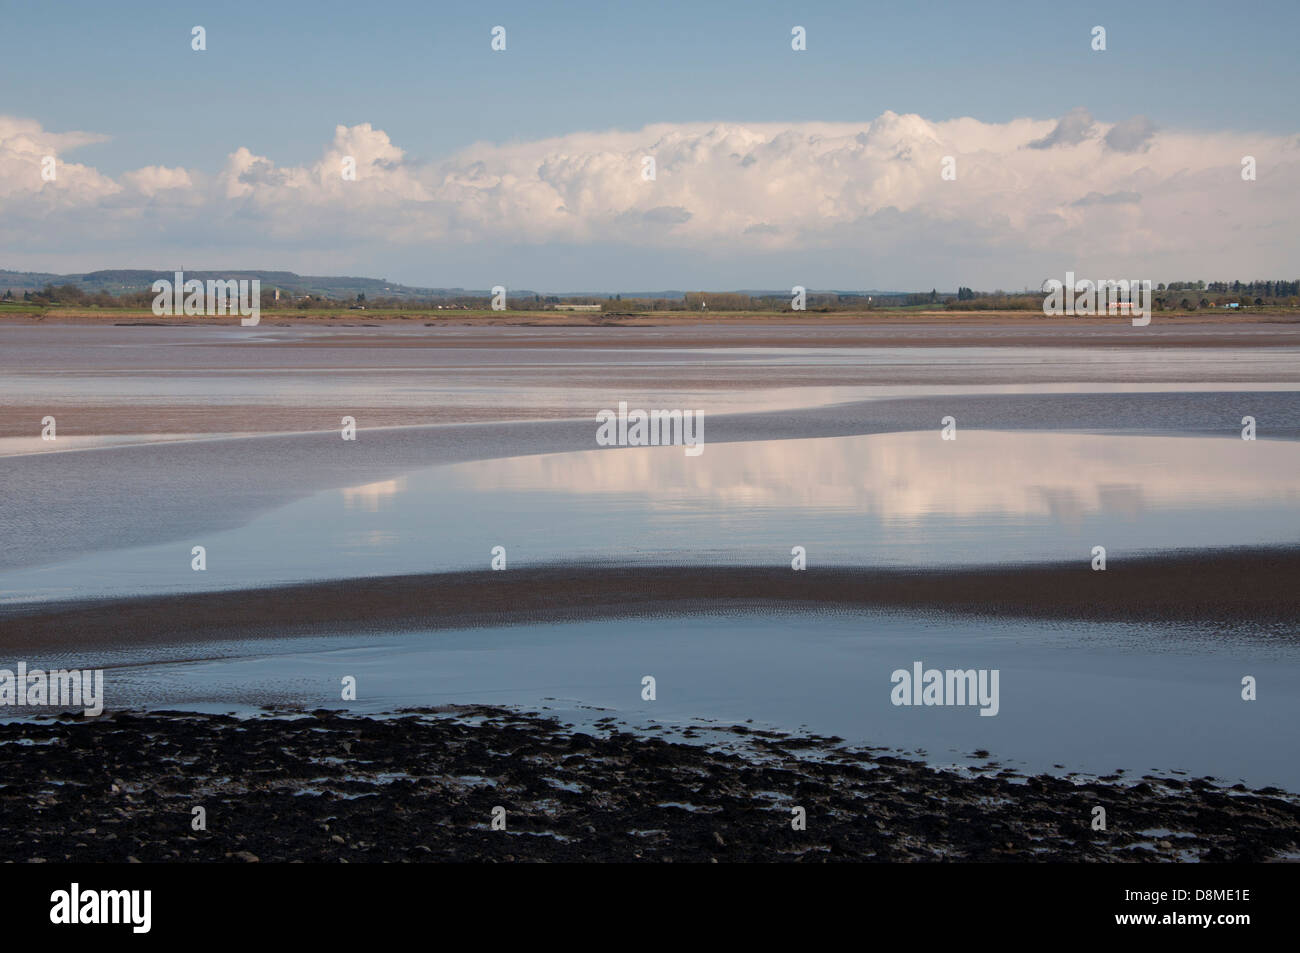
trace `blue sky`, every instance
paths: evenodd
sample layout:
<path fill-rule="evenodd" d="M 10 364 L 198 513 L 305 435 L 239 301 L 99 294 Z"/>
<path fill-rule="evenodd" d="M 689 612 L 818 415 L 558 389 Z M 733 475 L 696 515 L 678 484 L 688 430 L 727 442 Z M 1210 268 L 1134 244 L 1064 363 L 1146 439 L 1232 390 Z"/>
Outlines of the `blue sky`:
<path fill-rule="evenodd" d="M 1023 118 L 1054 120 L 1081 105 L 1103 126 L 1143 115 L 1164 131 L 1296 135 L 1300 2 L 934 3 L 488 3 L 484 4 L 312 2 L 101 3 L 3 3 L 4 55 L 0 57 L 0 115 L 37 121 L 45 132 L 97 132 L 108 140 L 77 147 L 70 158 L 112 178 L 142 167 L 161 166 L 215 175 L 240 146 L 285 168 L 316 163 L 339 125 L 381 129 L 411 162 L 436 162 L 478 142 L 505 144 L 668 123 L 805 124 L 819 122 L 866 124 L 887 112 L 919 115 L 932 124 L 967 116 L 992 125 Z M 568 257 L 562 242 L 525 239 L 542 257 Z M 507 27 L 508 52 L 493 54 L 488 30 L 498 23 Z M 1107 27 L 1107 52 L 1092 52 L 1088 33 L 1096 23 Z M 797 23 L 807 28 L 808 51 L 790 51 L 790 28 Z M 190 28 L 197 24 L 207 30 L 207 52 L 190 50 Z M 430 280 L 407 255 L 401 280 Z M 357 267 L 374 268 L 384 257 L 377 251 L 357 257 Z M 725 279 L 747 284 L 744 268 L 728 268 Z M 660 270 L 666 280 L 690 257 Z"/>
<path fill-rule="evenodd" d="M 4 3 L 5 42 L 0 64 L 1 111 L 37 118 L 48 128 L 104 131 L 114 138 L 80 154 L 109 175 L 150 163 L 216 168 L 230 139 L 284 162 L 307 161 L 336 124 L 371 122 L 415 153 L 436 157 L 473 142 L 541 138 L 571 132 L 701 120 L 763 121 L 868 120 L 887 110 L 940 120 L 968 115 L 986 121 L 1054 117 L 1082 104 L 1104 122 L 1142 113 L 1164 126 L 1294 132 L 1300 108 L 1300 2 L 1130 2 L 785 3 L 755 2 L 547 3 L 311 2 L 106 3 Z M 809 30 L 807 55 L 789 56 L 789 28 L 796 23 Z M 1108 51 L 1095 56 L 1085 42 L 1093 24 L 1108 26 Z M 508 56 L 492 56 L 488 30 L 497 23 L 507 27 Z M 190 28 L 197 23 L 208 30 L 208 54 L 189 50 Z"/>

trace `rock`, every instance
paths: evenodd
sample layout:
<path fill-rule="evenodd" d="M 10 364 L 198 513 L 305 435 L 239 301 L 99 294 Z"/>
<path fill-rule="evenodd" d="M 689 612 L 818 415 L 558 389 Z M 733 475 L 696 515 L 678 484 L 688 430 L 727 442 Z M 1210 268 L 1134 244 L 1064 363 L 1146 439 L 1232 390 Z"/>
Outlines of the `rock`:
<path fill-rule="evenodd" d="M 246 863 L 256 863 L 260 862 L 260 858 L 251 852 L 247 851 L 239 851 L 234 854 L 235 858 Z"/>

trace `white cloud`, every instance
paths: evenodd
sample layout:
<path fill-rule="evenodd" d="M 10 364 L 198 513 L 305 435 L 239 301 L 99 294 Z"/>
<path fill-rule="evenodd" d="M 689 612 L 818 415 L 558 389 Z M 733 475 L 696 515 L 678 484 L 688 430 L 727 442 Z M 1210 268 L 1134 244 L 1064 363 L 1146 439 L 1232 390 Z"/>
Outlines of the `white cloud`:
<path fill-rule="evenodd" d="M 85 132 L 53 133 L 46 131 L 35 121 L 0 115 L 0 199 L 24 198 L 33 210 L 46 214 L 59 209 L 96 203 L 122 190 L 112 179 L 87 166 L 62 161 L 62 154 L 82 146 L 106 141 L 109 137 Z M 48 155 L 55 158 L 55 180 L 47 183 L 42 176 L 42 162 Z M 6 200 L 5 211 L 10 211 Z"/>
<path fill-rule="evenodd" d="M 529 143 L 477 144 L 436 162 L 414 160 L 370 124 L 338 127 L 316 163 L 287 167 L 240 147 L 215 174 L 154 165 L 113 178 L 61 159 L 57 182 L 41 181 L 40 157 L 104 139 L 87 133 L 50 134 L 30 120 L 0 117 L 0 240 L 11 249 L 28 239 L 51 249 L 74 233 L 79 247 L 92 252 L 98 240 L 120 249 L 164 234 L 187 258 L 235 243 L 267 263 L 310 248 L 336 257 L 340 248 L 416 249 L 463 246 L 615 245 L 649 252 L 701 251 L 720 260 L 825 254 L 840 263 L 858 255 L 903 274 L 931 272 L 942 282 L 949 264 L 978 282 L 981 271 L 1031 284 L 1068 268 L 1099 273 L 1258 277 L 1290 274 L 1300 248 L 1294 223 L 1300 213 L 1300 138 L 1161 130 L 1143 116 L 1107 126 L 1079 108 L 1059 119 L 987 123 L 968 118 L 939 122 L 888 112 L 868 123 L 663 123 L 634 131 L 583 132 Z M 1251 154 L 1260 162 L 1258 182 L 1240 180 L 1241 156 Z M 641 178 L 643 155 L 656 157 L 656 180 Z M 355 160 L 357 181 L 345 181 L 340 171 L 347 155 Z M 956 181 L 940 177 L 944 156 L 956 159 Z"/>
<path fill-rule="evenodd" d="M 193 189 L 195 179 L 184 169 L 159 166 L 149 166 L 122 175 L 121 180 L 129 187 L 142 195 L 152 197 L 163 191 L 175 189 Z"/>

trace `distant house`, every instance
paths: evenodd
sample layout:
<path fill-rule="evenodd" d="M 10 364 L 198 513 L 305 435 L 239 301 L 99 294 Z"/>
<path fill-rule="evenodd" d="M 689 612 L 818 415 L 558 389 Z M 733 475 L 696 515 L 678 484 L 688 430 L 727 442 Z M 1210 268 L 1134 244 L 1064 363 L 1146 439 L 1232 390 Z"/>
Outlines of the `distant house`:
<path fill-rule="evenodd" d="M 559 311 L 586 312 L 597 312 L 601 311 L 602 306 L 598 304 L 555 304 L 552 309 Z"/>

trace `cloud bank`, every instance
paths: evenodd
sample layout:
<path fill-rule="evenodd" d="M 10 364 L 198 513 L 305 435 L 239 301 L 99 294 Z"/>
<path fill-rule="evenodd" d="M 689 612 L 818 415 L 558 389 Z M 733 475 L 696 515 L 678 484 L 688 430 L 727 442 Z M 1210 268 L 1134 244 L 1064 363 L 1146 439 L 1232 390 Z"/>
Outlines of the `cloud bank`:
<path fill-rule="evenodd" d="M 747 262 L 755 263 L 751 287 L 783 283 L 761 279 L 777 261 L 815 272 L 818 261 L 838 269 L 840 287 L 902 287 L 945 282 L 1022 287 L 1071 268 L 1105 275 L 1291 277 L 1300 247 L 1300 137 L 1169 131 L 1141 116 L 1106 125 L 1079 107 L 1061 118 L 988 123 L 969 118 L 938 122 L 887 112 L 868 123 L 701 123 L 653 125 L 639 130 L 578 133 L 532 142 L 474 145 L 442 159 L 414 158 L 372 125 L 339 126 L 315 163 L 286 166 L 232 142 L 221 167 L 206 171 L 153 165 L 112 177 L 69 158 L 77 149 L 106 139 L 93 133 L 47 131 L 33 120 L 0 116 L 0 238 L 12 268 L 40 259 L 50 271 L 124 265 L 172 267 L 169 251 L 193 267 L 272 267 L 288 262 L 327 261 L 334 271 L 470 248 L 495 270 L 524 269 L 528 248 L 604 249 L 642 260 L 643 288 L 672 279 L 653 265 L 697 255 L 717 264 L 722 286 L 742 284 Z M 1256 157 L 1258 180 L 1242 181 L 1242 159 Z M 57 156 L 55 180 L 42 179 L 42 159 Z M 575 275 L 549 284 L 527 276 L 533 287 L 574 286 Z M 654 180 L 643 178 L 644 156 L 654 156 Z M 433 274 L 403 279 L 409 283 L 436 284 Z M 942 177 L 947 156 L 956 178 Z M 356 179 L 343 176 L 350 157 Z"/>

